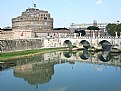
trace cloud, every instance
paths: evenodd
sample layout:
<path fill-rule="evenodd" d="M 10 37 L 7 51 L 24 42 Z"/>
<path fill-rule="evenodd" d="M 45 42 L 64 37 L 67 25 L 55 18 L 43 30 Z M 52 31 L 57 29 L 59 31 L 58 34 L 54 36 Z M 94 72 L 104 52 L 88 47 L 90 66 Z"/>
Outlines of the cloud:
<path fill-rule="evenodd" d="M 96 4 L 103 4 L 103 0 L 96 0 Z"/>

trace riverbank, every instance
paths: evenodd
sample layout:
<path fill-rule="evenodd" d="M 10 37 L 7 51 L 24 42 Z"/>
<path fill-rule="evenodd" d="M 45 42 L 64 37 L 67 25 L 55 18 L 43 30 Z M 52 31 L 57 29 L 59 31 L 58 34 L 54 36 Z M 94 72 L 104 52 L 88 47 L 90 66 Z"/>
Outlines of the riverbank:
<path fill-rule="evenodd" d="M 22 58 L 27 57 L 29 57 L 43 53 L 52 52 L 56 51 L 67 50 L 67 47 L 61 47 L 59 48 L 47 48 L 32 50 L 27 50 L 23 51 L 11 52 L 4 53 L 0 53 L 0 62 L 2 63 L 3 62 L 7 62 L 9 60 Z"/>

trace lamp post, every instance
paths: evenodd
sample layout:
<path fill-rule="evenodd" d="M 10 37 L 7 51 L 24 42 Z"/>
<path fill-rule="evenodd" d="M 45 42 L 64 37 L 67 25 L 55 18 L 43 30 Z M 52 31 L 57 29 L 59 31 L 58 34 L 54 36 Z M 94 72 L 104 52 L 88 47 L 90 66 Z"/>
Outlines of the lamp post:
<path fill-rule="evenodd" d="M 115 38 L 118 38 L 117 31 L 115 33 Z"/>
<path fill-rule="evenodd" d="M 118 29 L 119 25 L 118 27 L 120 21 L 117 20 L 117 24 L 116 28 L 115 37 L 118 38 L 118 37 L 119 27 Z"/>

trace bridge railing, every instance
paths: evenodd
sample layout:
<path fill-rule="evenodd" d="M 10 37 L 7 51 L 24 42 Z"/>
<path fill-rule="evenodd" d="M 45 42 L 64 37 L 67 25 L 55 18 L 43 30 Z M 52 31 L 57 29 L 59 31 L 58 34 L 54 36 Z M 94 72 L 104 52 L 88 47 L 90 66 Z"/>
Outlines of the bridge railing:
<path fill-rule="evenodd" d="M 48 39 L 57 38 L 73 38 L 78 39 L 76 38 L 81 39 L 91 39 L 89 38 L 95 39 L 99 39 L 97 38 L 104 39 L 112 39 L 119 38 L 117 39 L 121 38 L 121 37 L 116 36 L 118 37 L 108 36 L 77 36 L 76 34 L 74 35 L 70 34 L 66 34 L 62 36 L 50 36 L 52 37 L 48 36 L 44 37 Z"/>
<path fill-rule="evenodd" d="M 84 36 L 78 37 L 80 36 L 75 37 L 71 36 L 68 36 L 64 37 L 53 37 L 56 38 L 69 38 L 82 39 L 91 39 L 89 38 L 96 39 L 98 38 L 103 39 L 114 39 L 115 37 L 108 36 L 98 37 L 92 37 Z"/>

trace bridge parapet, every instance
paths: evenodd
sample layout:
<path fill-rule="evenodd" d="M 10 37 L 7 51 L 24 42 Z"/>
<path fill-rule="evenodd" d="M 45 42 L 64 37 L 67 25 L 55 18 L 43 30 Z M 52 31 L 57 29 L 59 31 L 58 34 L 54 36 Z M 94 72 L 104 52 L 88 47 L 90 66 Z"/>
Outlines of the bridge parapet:
<path fill-rule="evenodd" d="M 100 50 L 101 46 L 100 43 L 106 42 L 107 40 L 108 45 L 112 45 L 112 47 L 117 47 L 115 48 L 121 49 L 121 38 L 120 37 L 118 38 L 109 36 L 97 37 L 93 38 L 95 37 L 81 36 L 77 36 L 75 37 L 71 36 L 67 36 L 65 37 L 61 37 L 57 38 L 47 39 L 44 41 L 48 40 L 46 43 L 45 42 L 46 47 L 45 45 L 46 48 L 47 46 L 47 44 L 49 48 L 50 47 L 54 46 L 57 47 L 64 47 L 64 45 L 63 45 L 66 40 L 71 41 L 69 42 L 73 45 L 71 46 L 76 46 L 80 48 L 82 48 L 83 45 L 82 44 L 81 45 L 82 41 L 87 41 L 87 44 L 88 42 L 91 47 L 99 48 Z M 51 40 L 51 42 L 49 45 L 48 42 L 49 41 L 50 42 Z"/>

